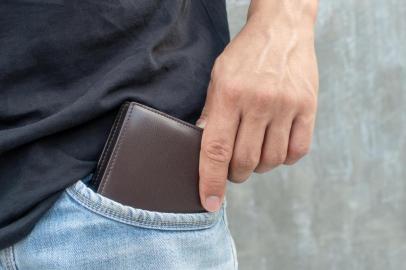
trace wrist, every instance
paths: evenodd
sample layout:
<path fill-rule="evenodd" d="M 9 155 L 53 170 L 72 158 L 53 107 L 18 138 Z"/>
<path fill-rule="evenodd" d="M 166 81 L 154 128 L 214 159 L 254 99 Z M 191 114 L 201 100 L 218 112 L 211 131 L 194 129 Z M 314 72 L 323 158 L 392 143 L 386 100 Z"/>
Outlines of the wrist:
<path fill-rule="evenodd" d="M 261 17 L 252 16 L 247 22 L 245 26 L 244 25 L 244 30 L 250 32 L 253 39 L 254 38 L 258 41 L 262 40 L 263 42 L 272 43 L 274 48 L 279 46 L 284 47 L 288 44 L 292 44 L 293 41 L 299 42 L 303 44 L 314 44 L 314 24 L 309 25 L 301 24 L 296 25 L 289 23 L 284 20 L 271 20 L 266 21 L 261 19 Z"/>
<path fill-rule="evenodd" d="M 318 0 L 269 0 L 265 1 L 257 0 L 252 0 L 247 15 L 247 24 L 252 24 L 262 31 L 273 31 L 278 29 L 285 32 L 295 30 L 305 33 L 308 32 L 313 32 L 316 21 L 317 13 Z"/>

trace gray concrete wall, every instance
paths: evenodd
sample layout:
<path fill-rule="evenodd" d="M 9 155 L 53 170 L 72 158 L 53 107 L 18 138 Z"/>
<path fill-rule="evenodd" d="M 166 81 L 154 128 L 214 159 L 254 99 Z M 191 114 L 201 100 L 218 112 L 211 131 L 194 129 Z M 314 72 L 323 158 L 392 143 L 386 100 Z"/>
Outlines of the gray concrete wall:
<path fill-rule="evenodd" d="M 282 167 L 264 175 L 255 175 L 247 182 L 240 185 L 230 184 L 228 193 L 229 217 L 230 226 L 237 245 L 240 269 L 310 269 L 315 270 L 338 269 L 342 270 L 361 269 L 394 269 L 399 270 L 406 269 L 406 66 L 406 2 L 402 0 L 321 0 L 317 29 L 317 51 L 319 60 L 320 80 L 319 108 L 314 140 L 311 153 L 294 167 Z M 244 23 L 248 2 L 244 0 L 228 0 L 229 20 L 233 36 Z"/>

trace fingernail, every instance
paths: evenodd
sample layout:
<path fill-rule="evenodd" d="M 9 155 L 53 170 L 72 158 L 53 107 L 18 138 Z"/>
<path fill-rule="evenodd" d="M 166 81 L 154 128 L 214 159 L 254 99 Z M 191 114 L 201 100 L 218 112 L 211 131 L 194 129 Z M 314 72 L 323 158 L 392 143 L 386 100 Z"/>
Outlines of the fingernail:
<path fill-rule="evenodd" d="M 221 201 L 219 197 L 215 196 L 210 196 L 206 198 L 205 203 L 205 207 L 207 211 L 211 212 L 215 212 L 219 210 L 221 205 Z"/>
<path fill-rule="evenodd" d="M 206 125 L 206 121 L 201 119 L 200 119 L 196 122 L 196 126 L 200 127 L 200 128 L 204 129 L 205 125 Z"/>

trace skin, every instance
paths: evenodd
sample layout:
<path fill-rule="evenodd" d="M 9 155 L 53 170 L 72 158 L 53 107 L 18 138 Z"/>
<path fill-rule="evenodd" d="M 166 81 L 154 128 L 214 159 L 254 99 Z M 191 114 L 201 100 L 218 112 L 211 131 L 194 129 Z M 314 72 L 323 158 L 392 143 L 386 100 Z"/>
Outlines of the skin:
<path fill-rule="evenodd" d="M 199 186 L 201 202 L 205 209 L 211 212 L 218 211 L 224 198 L 227 179 L 236 183 L 243 183 L 253 172 L 264 173 L 282 164 L 292 165 L 309 152 L 317 109 L 318 73 L 314 44 L 314 28 L 317 10 L 317 0 L 251 0 L 246 24 L 216 60 L 212 71 L 205 104 L 200 119 L 195 123 L 204 129 L 202 137 L 199 170 L 200 177 Z"/>

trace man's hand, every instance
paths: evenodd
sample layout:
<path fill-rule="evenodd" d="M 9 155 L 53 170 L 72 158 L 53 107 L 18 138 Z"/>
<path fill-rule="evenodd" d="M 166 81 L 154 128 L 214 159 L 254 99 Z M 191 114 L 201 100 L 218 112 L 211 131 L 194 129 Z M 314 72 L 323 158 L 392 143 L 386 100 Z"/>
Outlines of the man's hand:
<path fill-rule="evenodd" d="M 317 5 L 317 0 L 258 0 L 251 2 L 247 23 L 237 36 L 232 40 L 215 62 L 212 72 L 204 109 L 197 125 L 204 127 L 201 146 L 199 171 L 200 177 L 200 194 L 202 205 L 209 211 L 218 211 L 224 196 L 227 179 L 239 183 L 245 181 L 252 172 L 264 173 L 281 164 L 293 164 L 309 151 L 314 126 L 317 103 L 318 81 L 317 65 L 314 47 L 314 27 Z"/>

